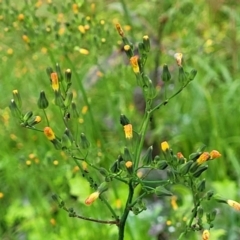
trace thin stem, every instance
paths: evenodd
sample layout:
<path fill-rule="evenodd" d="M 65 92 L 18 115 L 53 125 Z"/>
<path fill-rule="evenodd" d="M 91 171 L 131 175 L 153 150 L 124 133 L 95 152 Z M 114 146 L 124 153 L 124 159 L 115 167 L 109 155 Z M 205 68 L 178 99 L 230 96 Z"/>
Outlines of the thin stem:
<path fill-rule="evenodd" d="M 49 125 L 49 123 L 47 115 L 45 109 L 43 109 L 43 112 L 46 119 L 47 125 L 48 127 Z"/>
<path fill-rule="evenodd" d="M 132 185 L 132 181 L 130 179 L 129 186 L 128 198 L 125 205 L 124 211 L 119 223 L 119 233 L 118 240 L 123 240 L 124 238 L 124 231 L 126 222 L 130 209 L 129 205 L 130 206 L 131 205 L 133 196 L 134 194 L 134 189 Z"/>

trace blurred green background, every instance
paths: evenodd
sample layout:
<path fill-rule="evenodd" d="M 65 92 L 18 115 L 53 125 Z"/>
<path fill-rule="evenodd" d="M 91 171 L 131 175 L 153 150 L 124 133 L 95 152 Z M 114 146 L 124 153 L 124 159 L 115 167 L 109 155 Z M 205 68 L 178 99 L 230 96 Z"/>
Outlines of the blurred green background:
<path fill-rule="evenodd" d="M 122 50 L 121 40 L 115 28 L 115 23 L 120 22 L 126 34 L 136 44 L 146 34 L 151 38 L 151 53 L 148 59 L 146 70 L 156 84 L 161 84 L 160 70 L 164 63 L 168 64 L 173 76 L 177 73 L 177 67 L 173 56 L 175 52 L 182 52 L 184 56 L 184 65 L 187 70 L 193 68 L 199 70 L 196 79 L 176 98 L 154 115 L 155 127 L 146 141 L 146 145 L 167 140 L 176 152 L 181 151 L 185 156 L 195 151 L 200 144 L 206 144 L 208 150 L 215 149 L 222 153 L 222 157 L 211 163 L 209 169 L 204 176 L 207 180 L 207 186 L 226 198 L 240 200 L 240 166 L 239 155 L 240 133 L 239 122 L 240 66 L 239 62 L 240 30 L 240 2 L 236 0 L 221 1 L 211 0 L 192 1 L 188 0 L 104 1 L 60 1 L 56 0 L 22 1 L 0 0 L 0 61 L 0 123 L 1 148 L 0 155 L 0 238 L 6 240 L 31 239 L 117 239 L 117 230 L 115 226 L 102 225 L 71 218 L 54 203 L 50 195 L 57 193 L 69 206 L 74 208 L 81 215 L 102 219 L 111 219 L 111 214 L 102 210 L 103 205 L 99 200 L 90 207 L 84 206 L 84 201 L 91 192 L 89 185 L 81 176 L 72 160 L 62 152 L 56 151 L 41 133 L 29 131 L 19 126 L 17 121 L 11 115 L 8 106 L 14 89 L 19 89 L 23 102 L 23 108 L 26 112 L 31 110 L 36 114 L 42 115 L 36 104 L 40 91 L 44 89 L 51 102 L 53 100 L 52 91 L 45 69 L 59 63 L 63 70 L 72 68 L 74 97 L 80 113 L 79 127 L 88 137 L 92 146 L 89 157 L 93 162 L 108 168 L 122 149 L 125 143 L 119 119 L 121 113 L 125 113 L 136 127 L 140 122 L 142 115 L 136 104 L 138 100 L 135 77 Z M 190 202 L 188 190 L 179 188 L 183 196 L 178 210 L 171 212 L 169 199 L 163 204 L 155 199 L 148 199 L 148 210 L 137 216 L 130 215 L 126 231 L 126 240 L 147 239 L 176 239 L 187 207 Z M 218 205 L 218 217 L 210 239 L 240 240 L 239 213 L 230 210 L 226 206 Z M 113 188 L 117 189 L 117 195 L 108 191 L 109 202 L 118 210 L 124 202 L 126 189 L 121 185 L 114 184 Z M 65 131 L 57 108 L 51 107 L 47 112 L 52 126 L 58 135 Z M 189 239 L 201 239 L 200 232 L 192 235 Z M 42 129 L 47 125 L 44 121 L 38 125 Z"/>

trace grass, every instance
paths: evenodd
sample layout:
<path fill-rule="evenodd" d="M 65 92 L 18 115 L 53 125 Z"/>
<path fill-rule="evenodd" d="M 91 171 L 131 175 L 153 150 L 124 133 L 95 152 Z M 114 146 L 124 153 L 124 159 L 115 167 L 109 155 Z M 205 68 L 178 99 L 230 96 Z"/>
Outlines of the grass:
<path fill-rule="evenodd" d="M 146 139 L 148 145 L 168 140 L 173 148 L 187 155 L 196 149 L 202 143 L 206 144 L 208 149 L 218 149 L 223 157 L 213 162 L 205 176 L 207 184 L 223 194 L 230 187 L 233 199 L 240 200 L 238 187 L 240 167 L 238 147 L 240 142 L 238 97 L 239 91 L 239 55 L 238 51 L 239 39 L 238 27 L 240 20 L 237 14 L 239 7 L 233 2 L 214 4 L 214 1 L 198 1 L 197 5 L 189 1 L 164 1 L 160 3 L 153 0 L 149 2 L 104 1 L 94 5 L 89 1 L 79 1 L 79 15 L 73 15 L 72 0 L 63 4 L 56 0 L 52 4 L 44 3 L 38 7 L 31 3 L 23 3 L 15 5 L 10 1 L 1 1 L 0 14 L 2 32 L 0 36 L 1 80 L 0 120 L 2 125 L 0 132 L 1 139 L 0 184 L 1 201 L 0 216 L 0 235 L 4 239 L 73 239 L 82 238 L 89 239 L 98 238 L 115 239 L 117 235 L 116 227 L 112 226 L 99 227 L 99 225 L 70 218 L 52 201 L 51 194 L 56 193 L 62 197 L 66 203 L 85 215 L 97 218 L 108 218 L 109 214 L 101 211 L 103 205 L 100 201 L 88 208 L 82 203 L 92 190 L 76 170 L 75 165 L 67 156 L 54 150 L 42 135 L 20 128 L 12 117 L 8 108 L 12 90 L 17 89 L 21 92 L 25 111 L 33 110 L 37 114 L 42 113 L 35 108 L 39 93 L 43 88 L 50 97 L 49 80 L 45 72 L 46 67 L 53 66 L 58 61 L 63 69 L 71 68 L 73 72 L 75 99 L 83 121 L 78 130 L 86 133 L 92 145 L 89 158 L 101 166 L 108 168 L 125 145 L 118 116 L 123 112 L 137 125 L 143 117 L 134 104 L 135 78 L 124 54 L 120 49 L 119 38 L 113 25 L 117 21 L 121 22 L 133 42 L 147 33 L 151 39 L 151 52 L 146 69 L 153 77 L 157 67 L 167 63 L 175 75 L 177 71 L 173 57 L 174 52 L 183 52 L 186 66 L 198 69 L 197 79 L 192 82 L 185 91 L 154 115 L 155 127 L 152 131 L 152 137 Z M 126 239 L 157 239 L 157 235 L 162 233 L 154 230 L 162 226 L 170 239 L 175 239 L 178 233 L 177 223 L 181 221 L 189 202 L 187 190 L 180 188 L 179 192 L 186 191 L 186 196 L 179 204 L 179 212 L 168 216 L 169 202 L 161 203 L 149 198 L 149 210 L 137 216 L 130 216 L 126 232 Z M 234 240 L 239 238 L 240 233 L 236 223 L 240 220 L 237 212 L 229 212 L 226 206 L 217 206 L 219 212 L 215 228 L 211 231 L 212 239 Z M 121 209 L 125 195 L 124 187 L 108 195 L 110 202 Z M 54 120 L 59 113 L 54 108 L 49 111 L 51 121 L 59 134 L 64 127 Z M 78 30 L 79 25 L 91 27 L 84 33 Z M 88 49 L 89 54 L 85 55 L 80 53 L 80 48 Z M 191 235 L 191 239 L 200 239 L 200 233 Z M 30 40 L 29 44 L 21 38 L 26 34 Z M 86 113 L 81 112 L 84 106 L 89 106 Z M 24 14 L 25 20 L 19 20 L 19 14 Z M 171 220 L 171 225 L 166 225 L 166 220 Z M 155 233 L 149 236 L 149 229 Z M 87 21 L 89 15 L 92 21 Z M 44 122 L 39 125 L 44 128 Z"/>

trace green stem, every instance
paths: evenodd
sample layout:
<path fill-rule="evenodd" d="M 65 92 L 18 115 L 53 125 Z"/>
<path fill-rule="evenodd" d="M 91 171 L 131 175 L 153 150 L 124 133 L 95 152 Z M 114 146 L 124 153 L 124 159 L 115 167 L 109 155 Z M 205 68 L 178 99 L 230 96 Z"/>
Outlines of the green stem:
<path fill-rule="evenodd" d="M 139 164 L 140 158 L 141 153 L 145 138 L 145 137 L 147 130 L 149 122 L 151 115 L 151 111 L 147 111 L 146 113 L 145 120 L 144 118 L 143 123 L 139 133 L 140 139 L 139 143 L 136 148 L 135 160 L 134 167 L 135 165 L 135 170 L 137 169 Z"/>
<path fill-rule="evenodd" d="M 43 109 L 43 112 L 46 119 L 47 125 L 48 127 L 49 125 L 49 123 L 47 115 L 45 109 Z"/>
<path fill-rule="evenodd" d="M 131 179 L 129 183 L 128 199 L 127 199 L 123 214 L 120 220 L 119 224 L 118 228 L 119 226 L 119 233 L 118 240 L 123 240 L 124 238 L 124 231 L 127 218 L 130 211 L 130 207 L 132 202 L 132 199 L 134 194 L 134 190 Z"/>

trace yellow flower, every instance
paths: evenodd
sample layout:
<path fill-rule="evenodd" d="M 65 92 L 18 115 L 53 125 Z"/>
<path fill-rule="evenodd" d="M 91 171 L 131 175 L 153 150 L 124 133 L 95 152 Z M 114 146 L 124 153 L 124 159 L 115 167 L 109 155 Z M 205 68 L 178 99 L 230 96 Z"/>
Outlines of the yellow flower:
<path fill-rule="evenodd" d="M 51 141 L 55 139 L 55 135 L 53 131 L 50 127 L 45 127 L 44 129 L 44 133 L 47 138 Z"/>
<path fill-rule="evenodd" d="M 214 159 L 221 157 L 221 154 L 216 150 L 212 150 L 210 153 L 210 158 L 211 160 Z"/>
<path fill-rule="evenodd" d="M 87 49 L 81 48 L 79 50 L 80 54 L 87 55 L 89 54 L 89 51 Z"/>
<path fill-rule="evenodd" d="M 183 159 L 184 157 L 182 153 L 180 152 L 177 153 L 177 158 L 179 159 Z"/>
<path fill-rule="evenodd" d="M 128 139 L 131 139 L 133 137 L 132 128 L 132 124 L 128 124 L 124 126 L 125 137 Z"/>
<path fill-rule="evenodd" d="M 210 236 L 209 230 L 204 230 L 202 234 L 202 240 L 209 240 Z"/>
<path fill-rule="evenodd" d="M 203 152 L 199 157 L 196 162 L 200 165 L 201 164 L 202 164 L 208 160 L 209 160 L 210 156 L 211 155 L 207 152 Z"/>
<path fill-rule="evenodd" d="M 132 161 L 127 161 L 125 164 L 126 168 L 131 168 L 133 165 Z"/>
<path fill-rule="evenodd" d="M 58 76 L 56 72 L 52 72 L 54 73 L 51 73 L 51 79 L 52 87 L 54 91 L 58 91 L 59 89 L 59 87 Z"/>
<path fill-rule="evenodd" d="M 181 53 L 175 53 L 174 56 L 175 60 L 176 59 L 178 66 L 182 66 L 182 62 L 183 54 Z"/>
<path fill-rule="evenodd" d="M 72 10 L 74 14 L 77 14 L 78 12 L 78 5 L 76 3 L 72 5 Z"/>
<path fill-rule="evenodd" d="M 19 21 L 23 21 L 25 17 L 24 14 L 20 14 L 19 13 L 18 18 Z"/>
<path fill-rule="evenodd" d="M 227 200 L 227 203 L 228 205 L 236 210 L 240 211 L 240 203 L 233 200 Z"/>
<path fill-rule="evenodd" d="M 138 56 L 134 56 L 130 58 L 130 63 L 133 69 L 134 73 L 139 73 L 140 71 L 138 61 Z"/>
<path fill-rule="evenodd" d="M 118 32 L 121 37 L 125 36 L 124 35 L 123 29 L 122 28 L 120 24 L 118 23 L 115 25 Z"/>
<path fill-rule="evenodd" d="M 100 193 L 100 192 L 97 191 L 91 194 L 90 195 L 85 201 L 86 206 L 87 205 L 90 205 L 99 197 Z"/>
<path fill-rule="evenodd" d="M 173 210 L 177 210 L 178 208 L 177 200 L 177 196 L 172 196 L 171 199 L 171 205 L 173 209 Z"/>
<path fill-rule="evenodd" d="M 165 151 L 169 150 L 169 146 L 168 142 L 165 141 L 161 143 L 161 148 L 163 152 L 167 152 Z"/>

